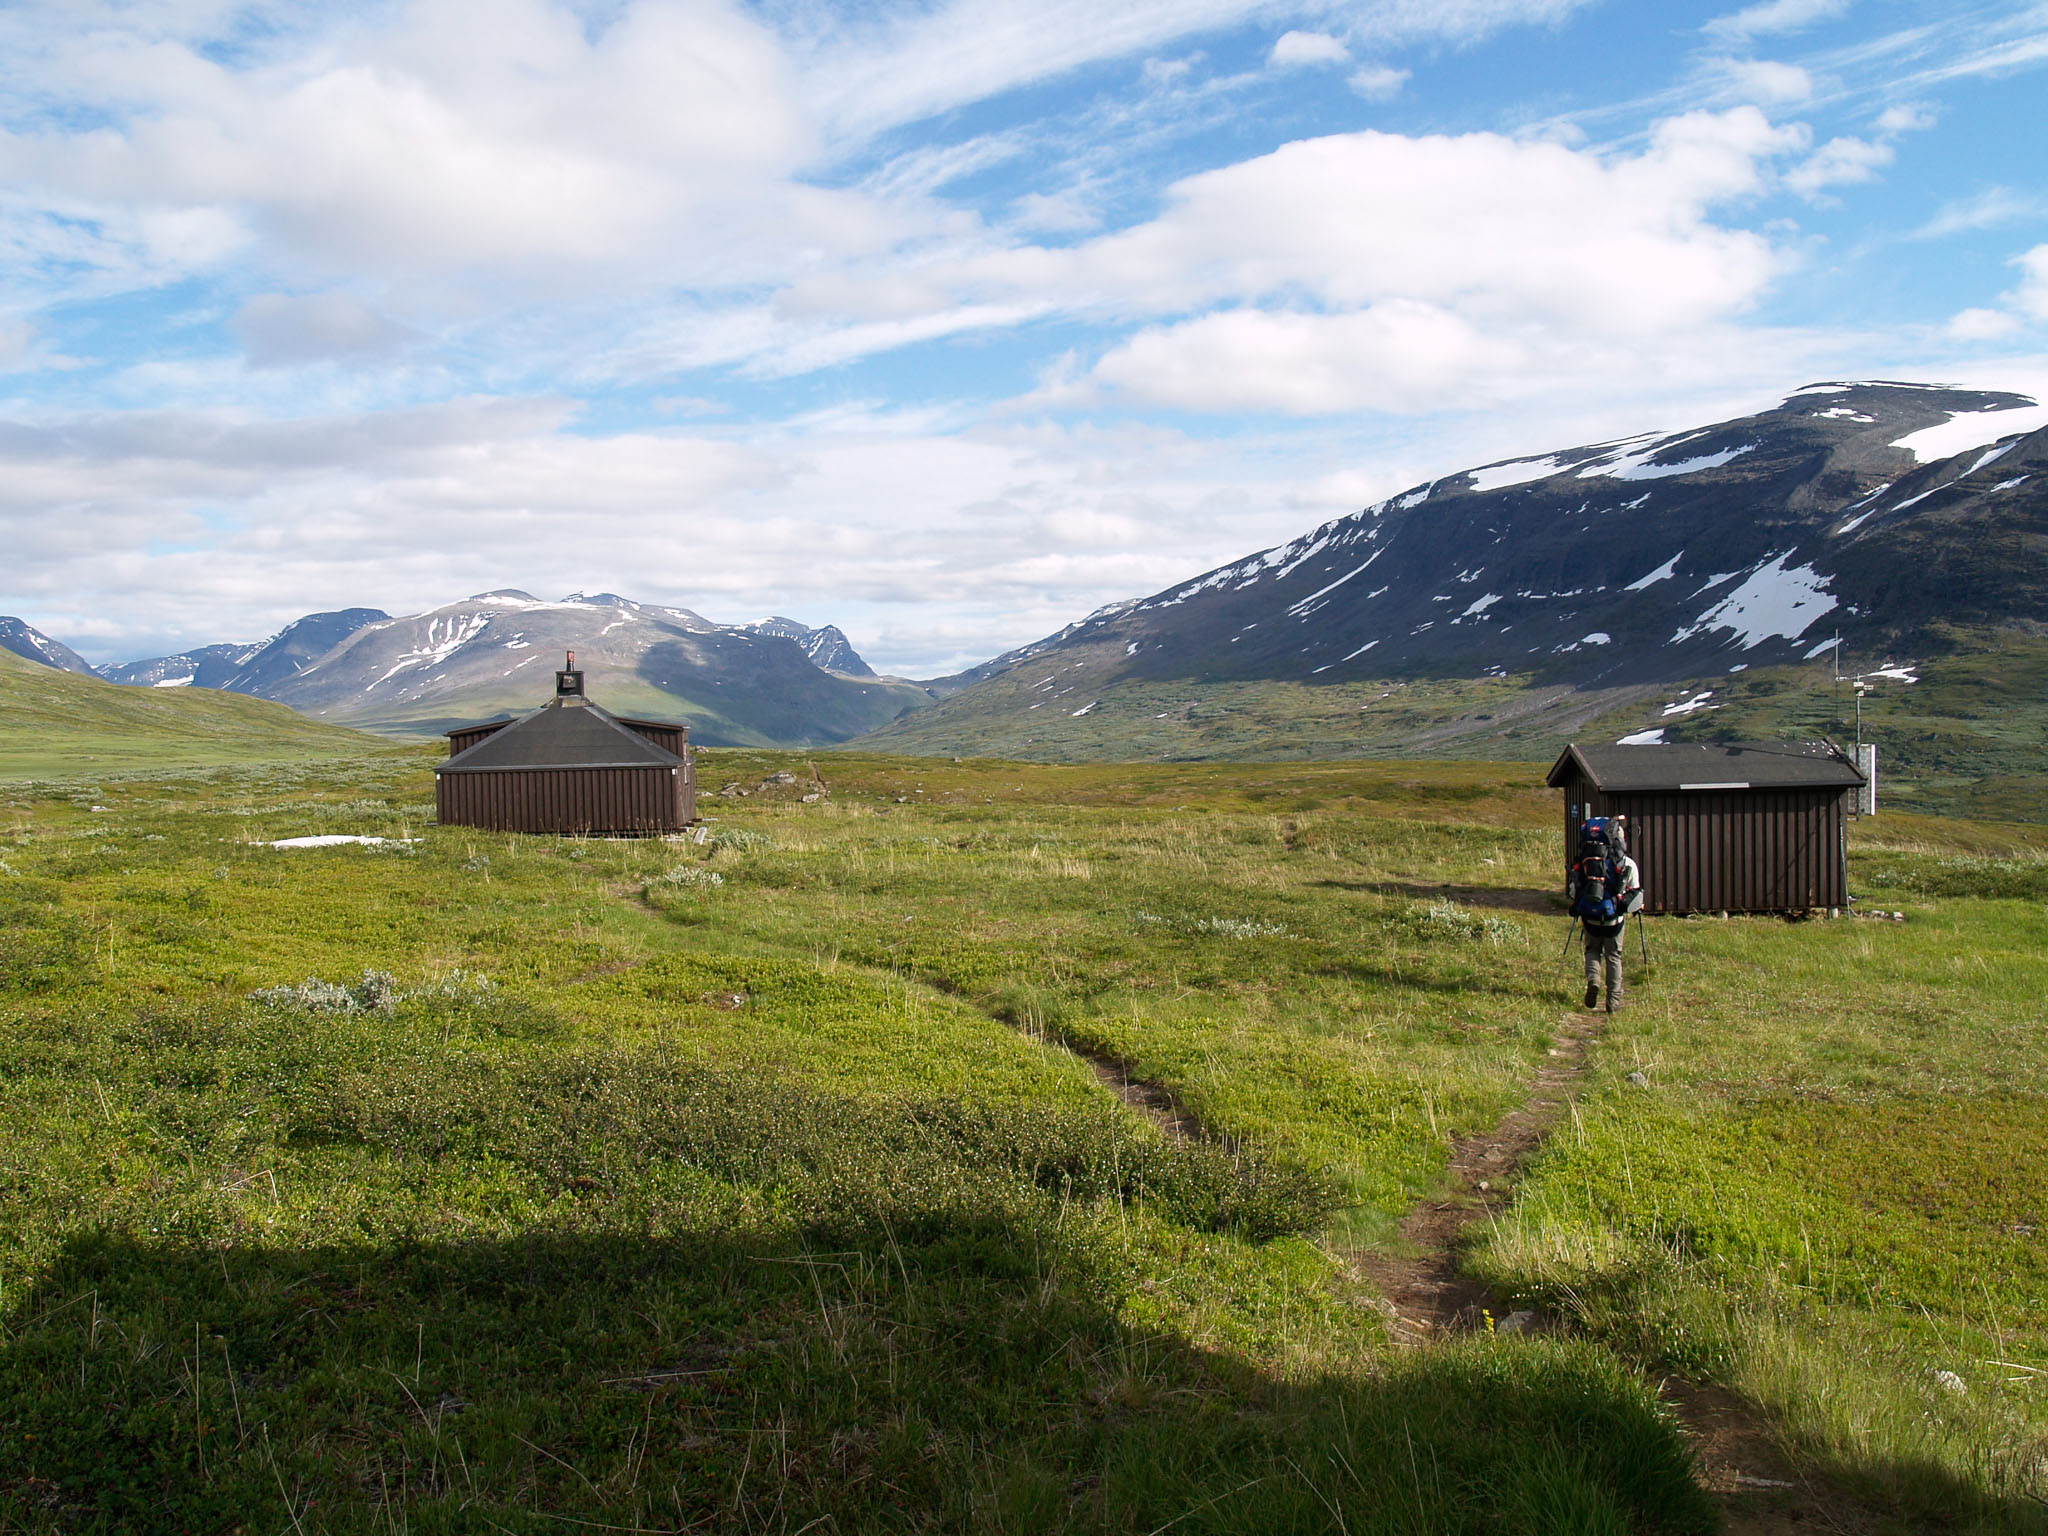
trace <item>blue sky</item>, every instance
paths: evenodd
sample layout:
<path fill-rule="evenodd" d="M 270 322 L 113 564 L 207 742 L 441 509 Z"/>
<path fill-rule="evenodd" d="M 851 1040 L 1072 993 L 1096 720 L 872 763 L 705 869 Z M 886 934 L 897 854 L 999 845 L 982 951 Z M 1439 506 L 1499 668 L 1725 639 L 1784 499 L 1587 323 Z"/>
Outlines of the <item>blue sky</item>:
<path fill-rule="evenodd" d="M 100 660 L 264 633 L 307 610 L 362 604 L 410 612 L 481 589 L 614 590 L 736 621 L 772 611 L 843 626 L 876 665 L 913 675 L 949 670 L 1271 543 L 1415 482 L 1485 460 L 1753 410 L 1810 379 L 1885 376 L 2048 389 L 2048 5 L 1769 0 L 1746 8 L 1561 0 L 801 3 L 390 0 L 372 5 L 72 0 L 0 10 L 0 501 L 10 554 L 0 604 Z"/>

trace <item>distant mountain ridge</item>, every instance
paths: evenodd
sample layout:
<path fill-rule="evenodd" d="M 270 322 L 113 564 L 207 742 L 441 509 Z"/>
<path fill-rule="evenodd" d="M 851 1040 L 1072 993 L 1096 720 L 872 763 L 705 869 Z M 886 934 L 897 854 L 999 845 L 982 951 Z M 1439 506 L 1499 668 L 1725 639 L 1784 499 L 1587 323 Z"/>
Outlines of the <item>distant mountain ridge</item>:
<path fill-rule="evenodd" d="M 55 640 L 16 617 L 0 616 L 0 649 L 34 663 L 66 671 L 93 675 L 94 668 L 69 647 Z"/>
<path fill-rule="evenodd" d="M 2024 395 L 1891 382 L 1808 385 L 1768 412 L 1672 434 L 1643 436 L 1501 461 L 1445 476 L 1153 595 L 1118 603 L 960 677 L 965 688 L 875 736 L 874 746 L 1061 756 L 1085 752 L 1126 694 L 1156 713 L 1164 684 L 1365 684 L 1375 680 L 1525 676 L 1544 686 L 1588 690 L 1653 686 L 1811 659 L 1835 641 L 1862 650 L 1939 650 L 1959 628 L 2048 624 L 2048 411 Z"/>
<path fill-rule="evenodd" d="M 931 701 L 932 694 L 914 683 L 877 677 L 840 629 L 776 617 L 741 625 L 719 625 L 690 610 L 644 604 L 611 593 L 575 594 L 553 603 L 507 588 L 404 617 L 365 607 L 311 614 L 253 645 L 223 644 L 97 669 L 108 680 L 149 688 L 211 688 L 276 700 L 314 718 L 399 733 L 429 733 L 469 720 L 524 711 L 551 695 L 553 669 L 573 649 L 592 695 L 624 712 L 685 717 L 703 744 L 822 745 L 852 737 Z M 70 655 L 77 670 L 93 670 L 67 649 L 18 621 L 9 621 L 27 658 L 55 666 Z"/>

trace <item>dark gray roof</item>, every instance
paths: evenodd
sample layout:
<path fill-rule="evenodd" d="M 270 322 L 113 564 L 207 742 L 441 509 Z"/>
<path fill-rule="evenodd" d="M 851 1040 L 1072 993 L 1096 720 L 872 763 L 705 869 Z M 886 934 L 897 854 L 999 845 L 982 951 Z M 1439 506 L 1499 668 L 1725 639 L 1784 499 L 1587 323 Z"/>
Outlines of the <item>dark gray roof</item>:
<path fill-rule="evenodd" d="M 437 773 L 530 768 L 678 766 L 682 759 L 625 726 L 603 709 L 588 702 L 557 700 L 499 730 L 440 764 Z"/>
<path fill-rule="evenodd" d="M 1650 745 L 1570 744 L 1549 773 L 1548 785 L 1561 788 L 1575 767 L 1603 793 L 1756 788 L 1846 788 L 1861 784 L 1864 779 L 1848 756 L 1831 742 L 1751 742 Z"/>

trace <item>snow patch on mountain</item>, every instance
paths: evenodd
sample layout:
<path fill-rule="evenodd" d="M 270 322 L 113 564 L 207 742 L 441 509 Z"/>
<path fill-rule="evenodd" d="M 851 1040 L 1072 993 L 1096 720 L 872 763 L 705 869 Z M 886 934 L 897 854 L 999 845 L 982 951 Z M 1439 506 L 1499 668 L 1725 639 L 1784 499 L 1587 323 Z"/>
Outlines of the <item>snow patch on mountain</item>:
<path fill-rule="evenodd" d="M 1686 475 L 1720 467 L 1755 449 L 1756 444 L 1750 443 L 1672 463 L 1655 463 L 1655 456 L 1674 445 L 1666 442 L 1613 461 L 1591 465 L 1579 471 L 1579 479 L 1603 477 L 1634 481 L 1652 480 Z"/>
<path fill-rule="evenodd" d="M 1485 493 L 1535 481 L 1560 473 L 1570 467 L 1551 454 L 1539 458 L 1513 460 L 1466 472 L 1473 493 Z"/>
<path fill-rule="evenodd" d="M 1624 591 L 1641 591 L 1656 583 L 1673 577 L 1684 552 L 1681 550 L 1662 565 L 1637 580 L 1626 585 Z"/>
<path fill-rule="evenodd" d="M 1757 568 L 1738 587 L 1673 636 L 1672 644 L 1709 631 L 1728 628 L 1747 650 L 1774 636 L 1796 641 L 1817 619 L 1837 606 L 1837 599 L 1827 591 L 1827 578 L 1808 565 L 1791 566 L 1792 551 L 1784 552 Z"/>
<path fill-rule="evenodd" d="M 1914 431 L 1892 441 L 1891 446 L 1906 450 L 1922 463 L 1938 462 L 2015 434 L 2028 433 L 2048 425 L 2048 407 L 2032 402 L 2024 406 L 2003 406 L 1980 411 L 1955 413 L 1944 423 Z"/>
<path fill-rule="evenodd" d="M 438 666 L 483 632 L 493 620 L 494 615 L 479 612 L 460 619 L 455 616 L 433 618 L 429 621 L 425 648 L 405 654 L 389 669 L 364 688 L 363 692 L 370 692 L 400 672 L 419 667 Z M 500 603 L 528 608 L 543 606 L 567 607 L 580 605 L 541 605 L 530 599 L 518 604 L 507 602 L 508 598 L 524 597 L 524 594 L 490 593 L 472 601 Z"/>

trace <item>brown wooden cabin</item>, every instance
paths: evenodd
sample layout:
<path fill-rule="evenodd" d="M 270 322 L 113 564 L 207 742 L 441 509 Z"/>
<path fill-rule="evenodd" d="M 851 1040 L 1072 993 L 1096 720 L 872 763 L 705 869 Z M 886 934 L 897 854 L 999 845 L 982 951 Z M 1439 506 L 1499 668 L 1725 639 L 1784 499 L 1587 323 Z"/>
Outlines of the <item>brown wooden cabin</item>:
<path fill-rule="evenodd" d="M 584 698 L 582 673 L 574 669 L 572 652 L 570 666 L 557 673 L 557 696 L 539 710 L 518 719 L 483 723 L 448 731 L 451 756 L 436 769 L 437 814 L 440 824 L 537 833 L 654 834 L 678 830 L 696 820 L 694 767 L 686 725 L 615 716 Z"/>
<path fill-rule="evenodd" d="M 1845 909 L 1848 900 L 1846 832 L 1851 796 L 1865 781 L 1852 759 L 1830 741 L 1637 745 L 1569 745 L 1550 771 L 1547 784 L 1564 790 L 1566 857 L 1575 852 L 1579 827 L 1591 816 L 1626 816 L 1628 850 L 1639 866 L 1646 899 L 1641 910 L 1651 913 L 1776 913 Z"/>

